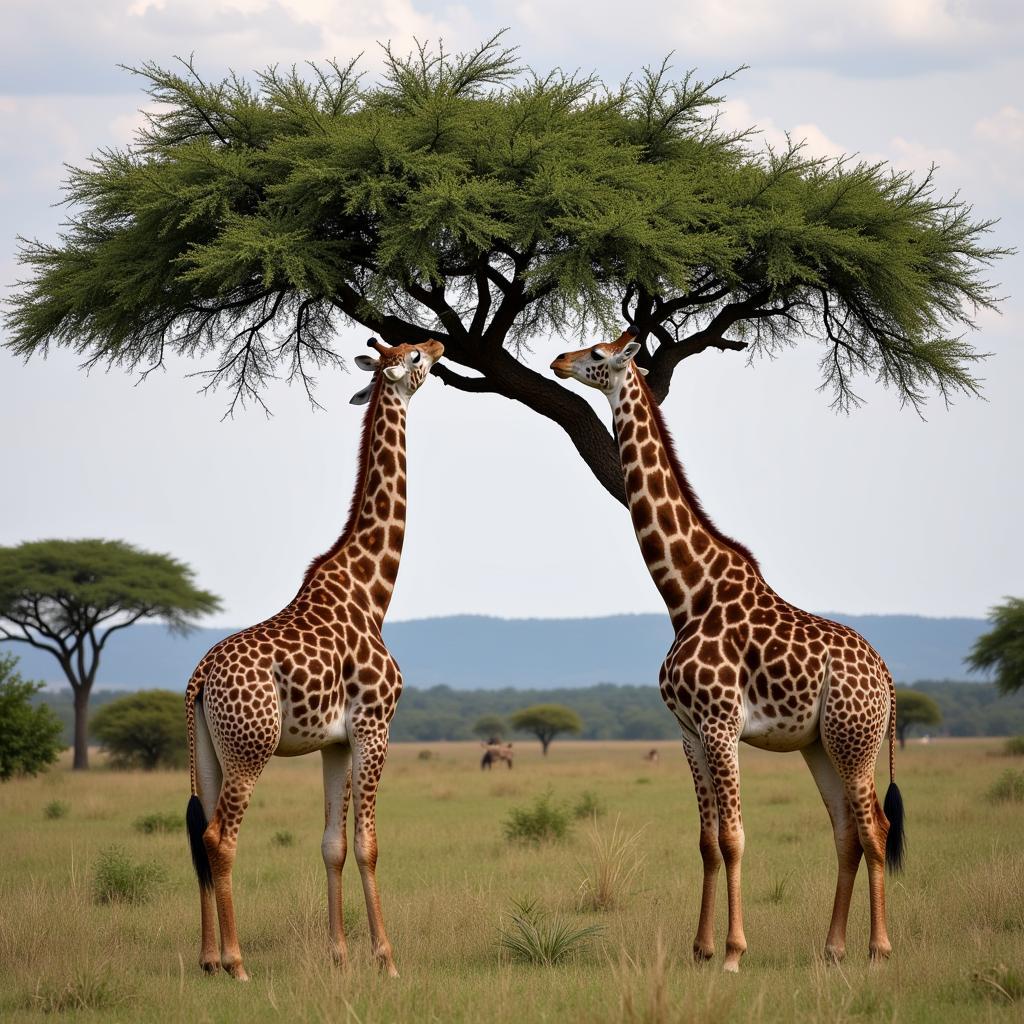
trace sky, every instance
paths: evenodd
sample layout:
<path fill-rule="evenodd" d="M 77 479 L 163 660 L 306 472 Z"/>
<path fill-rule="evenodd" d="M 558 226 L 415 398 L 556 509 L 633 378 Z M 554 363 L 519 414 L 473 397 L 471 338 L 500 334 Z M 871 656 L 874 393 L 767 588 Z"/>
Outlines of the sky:
<path fill-rule="evenodd" d="M 0 38 L 0 291 L 19 279 L 15 235 L 54 239 L 64 212 L 57 204 L 65 163 L 82 164 L 93 151 L 130 142 L 146 98 L 136 77 L 118 67 L 191 54 L 204 77 L 361 53 L 370 76 L 380 68 L 378 40 L 407 50 L 415 39 L 444 40 L 448 50 L 472 47 L 499 28 L 534 68 L 581 69 L 615 82 L 674 51 L 673 66 L 704 77 L 749 64 L 725 89 L 724 123 L 737 128 L 757 125 L 765 143 L 779 143 L 787 130 L 817 155 L 859 154 L 920 174 L 935 162 L 940 193 L 961 192 L 979 219 L 1000 218 L 990 241 L 1020 247 L 1024 210 L 1024 8 L 1011 0 L 860 0 L 856 3 L 657 0 L 588 3 L 586 19 L 566 1 L 457 4 L 386 0 L 100 0 L 81 6 L 54 0 L 4 0 L 4 32 Z M 1002 312 L 981 314 L 972 342 L 986 353 L 984 400 L 932 401 L 922 419 L 868 380 L 858 387 L 867 404 L 850 415 L 837 415 L 817 387 L 819 348 L 812 342 L 750 366 L 736 353 L 708 353 L 681 365 L 664 409 L 692 482 L 719 526 L 754 550 L 770 583 L 791 602 L 813 610 L 979 616 L 1006 594 L 1024 594 L 1024 476 L 1021 472 L 1024 256 L 1014 255 L 994 267 Z M 272 419 L 253 409 L 224 420 L 227 394 L 200 395 L 191 364 L 178 361 L 142 383 L 126 372 L 84 374 L 66 351 L 24 363 L 0 350 L 0 429 L 3 439 L 0 545 L 48 537 L 116 537 L 184 559 L 225 605 L 210 625 L 245 625 L 273 613 L 292 597 L 308 560 L 331 544 L 343 525 L 353 484 L 360 410 L 347 401 L 365 383 L 359 371 L 324 374 L 318 392 L 326 410 L 312 411 L 300 389 L 276 383 L 267 394 Z M 514 617 L 580 616 L 661 610 L 624 510 L 602 492 L 559 429 L 502 397 L 458 393 L 432 378 L 412 402 L 409 426 L 410 503 L 406 546 L 391 615 L 396 620 L 469 612 Z M 540 337 L 533 360 L 539 368 L 575 341 Z M 362 348 L 364 328 L 343 329 L 341 348 Z M 593 391 L 587 395 L 607 423 L 607 402 Z"/>

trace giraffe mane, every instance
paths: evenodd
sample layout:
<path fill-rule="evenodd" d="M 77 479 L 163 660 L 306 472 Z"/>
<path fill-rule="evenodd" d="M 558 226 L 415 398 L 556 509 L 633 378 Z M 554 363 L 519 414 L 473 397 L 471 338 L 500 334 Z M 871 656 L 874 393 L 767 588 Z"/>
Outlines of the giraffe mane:
<path fill-rule="evenodd" d="M 747 561 L 760 576 L 761 570 L 758 561 L 750 549 L 740 542 L 722 533 L 705 510 L 688 479 L 661 409 L 643 375 L 634 369 L 634 373 L 645 396 L 654 422 L 659 432 L 673 474 L 683 496 L 699 522 L 711 536 Z"/>
<path fill-rule="evenodd" d="M 356 481 L 347 519 L 343 531 L 329 549 L 313 559 L 307 569 L 298 593 L 307 587 L 318 569 L 341 550 L 351 537 L 356 523 L 369 472 L 370 446 L 373 422 L 381 398 L 383 373 L 378 370 L 375 374 L 375 385 L 369 402 L 364 413 L 358 455 Z"/>

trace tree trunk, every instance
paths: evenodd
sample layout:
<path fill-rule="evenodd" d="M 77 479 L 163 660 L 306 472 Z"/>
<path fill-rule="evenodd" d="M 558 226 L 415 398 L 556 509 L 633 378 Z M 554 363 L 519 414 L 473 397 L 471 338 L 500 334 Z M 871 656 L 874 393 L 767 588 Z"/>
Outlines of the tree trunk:
<path fill-rule="evenodd" d="M 907 728 L 897 726 L 897 734 L 901 750 L 905 749 Z"/>
<path fill-rule="evenodd" d="M 551 737 L 541 736 L 539 737 L 542 744 L 542 752 L 545 757 L 548 753 L 548 748 L 551 741 Z"/>
<path fill-rule="evenodd" d="M 74 710 L 75 714 L 74 733 L 74 747 L 73 770 L 87 770 L 89 766 L 88 759 L 88 707 L 89 693 L 87 689 L 82 688 L 74 690 Z"/>

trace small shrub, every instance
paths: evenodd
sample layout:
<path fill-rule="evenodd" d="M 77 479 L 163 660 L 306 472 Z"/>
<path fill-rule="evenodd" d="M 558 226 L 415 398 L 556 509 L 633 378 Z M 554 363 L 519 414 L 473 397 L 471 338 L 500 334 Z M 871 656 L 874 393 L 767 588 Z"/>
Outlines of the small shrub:
<path fill-rule="evenodd" d="M 536 798 L 531 808 L 518 807 L 511 810 L 504 824 L 505 835 L 508 840 L 538 844 L 547 841 L 561 841 L 568 835 L 570 828 L 569 814 L 565 808 L 553 802 L 550 791 Z"/>
<path fill-rule="evenodd" d="M 639 785 L 643 785 L 650 784 L 651 780 L 649 777 L 638 777 L 634 782 Z"/>
<path fill-rule="evenodd" d="M 121 1006 L 131 1000 L 131 994 L 120 988 L 118 983 L 111 976 L 106 968 L 98 970 L 79 969 L 72 977 L 61 983 L 40 981 L 29 1001 L 29 1007 L 45 1014 L 58 1014 L 108 1010 Z"/>
<path fill-rule="evenodd" d="M 271 839 L 271 843 L 276 846 L 283 847 L 289 847 L 293 846 L 295 841 L 292 833 L 287 830 L 279 830 L 272 835 Z"/>
<path fill-rule="evenodd" d="M 1001 963 L 974 971 L 971 975 L 971 983 L 981 994 L 1008 1003 L 1013 1003 L 1024 998 L 1024 972 Z"/>
<path fill-rule="evenodd" d="M 148 690 L 126 695 L 100 707 L 91 718 L 90 731 L 110 756 L 111 767 L 122 769 L 141 768 L 149 771 L 160 767 L 183 767 L 188 760 L 184 721 L 181 711 L 181 694 L 164 690 Z"/>
<path fill-rule="evenodd" d="M 575 929 L 568 923 L 557 918 L 552 918 L 538 907 L 536 900 L 514 901 L 508 916 L 508 925 L 500 930 L 500 945 L 514 960 L 545 966 L 555 966 L 585 951 L 591 939 L 604 929 L 594 925 Z"/>
<path fill-rule="evenodd" d="M 578 819 L 590 819 L 602 816 L 606 813 L 606 806 L 603 800 L 591 791 L 587 790 L 583 792 L 572 809 L 573 816 Z"/>
<path fill-rule="evenodd" d="M 589 866 L 582 864 L 584 876 L 577 893 L 578 906 L 583 910 L 610 911 L 621 904 L 628 888 L 642 868 L 643 855 L 637 850 L 643 828 L 629 836 L 621 829 L 618 817 L 610 832 L 603 836 L 597 827 L 596 818 L 592 822 L 590 834 L 591 859 Z"/>
<path fill-rule="evenodd" d="M 155 812 L 137 818 L 133 824 L 135 830 L 144 834 L 160 834 L 181 831 L 184 827 L 184 820 L 181 814 L 170 812 Z"/>
<path fill-rule="evenodd" d="M 419 751 L 418 755 L 418 760 L 423 761 L 428 761 L 434 759 L 435 755 L 431 750 L 424 749 Z"/>
<path fill-rule="evenodd" d="M 134 863 L 124 849 L 118 846 L 112 846 L 100 853 L 97 863 L 93 883 L 94 902 L 101 904 L 120 903 L 137 904 L 147 902 L 153 895 L 158 885 L 166 880 L 166 873 L 160 865 L 152 863 Z"/>
<path fill-rule="evenodd" d="M 1003 803 L 1010 802 L 1017 803 L 1024 802 L 1024 771 L 1016 771 L 1012 769 L 1007 769 L 988 791 L 988 799 L 994 803 Z"/>
<path fill-rule="evenodd" d="M 42 683 L 24 680 L 16 670 L 18 658 L 3 652 L 0 656 L 0 782 L 19 776 L 34 776 L 56 761 L 64 745 L 61 738 L 63 726 L 51 708 L 41 704 L 32 704 L 35 697 L 44 688 Z"/>
<path fill-rule="evenodd" d="M 1024 756 L 1024 735 L 1008 738 L 1004 745 L 1004 753 L 1009 756 Z"/>
<path fill-rule="evenodd" d="M 54 800 L 46 804 L 43 810 L 44 819 L 53 820 L 61 819 L 67 816 L 70 810 L 69 803 L 59 800 Z"/>

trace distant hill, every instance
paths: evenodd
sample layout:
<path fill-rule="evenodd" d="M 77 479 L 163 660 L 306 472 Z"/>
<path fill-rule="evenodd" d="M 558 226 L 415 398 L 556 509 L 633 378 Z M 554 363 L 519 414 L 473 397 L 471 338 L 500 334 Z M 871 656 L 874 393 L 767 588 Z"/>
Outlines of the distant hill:
<path fill-rule="evenodd" d="M 506 619 L 468 615 L 388 623 L 383 633 L 409 685 L 420 688 L 446 684 L 456 689 L 583 687 L 596 683 L 655 684 L 662 660 L 673 638 L 668 618 L 657 613 L 574 619 Z M 906 615 L 825 615 L 859 630 L 881 653 L 899 683 L 925 679 L 967 679 L 962 660 L 979 634 L 988 628 L 987 620 L 966 618 L 930 618 Z M 112 688 L 164 687 L 183 690 L 191 671 L 207 648 L 234 630 L 200 629 L 186 637 L 175 636 L 160 625 L 138 624 L 113 637 L 101 663 L 97 686 Z M 55 684 L 64 684 L 54 658 L 24 644 L 6 643 L 0 649 L 20 655 L 22 675 Z"/>

